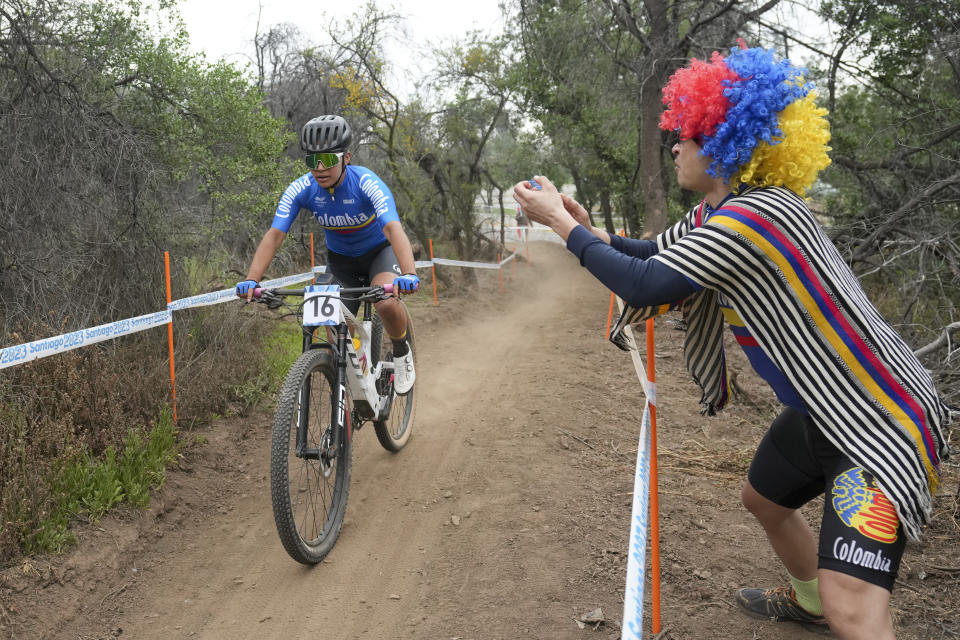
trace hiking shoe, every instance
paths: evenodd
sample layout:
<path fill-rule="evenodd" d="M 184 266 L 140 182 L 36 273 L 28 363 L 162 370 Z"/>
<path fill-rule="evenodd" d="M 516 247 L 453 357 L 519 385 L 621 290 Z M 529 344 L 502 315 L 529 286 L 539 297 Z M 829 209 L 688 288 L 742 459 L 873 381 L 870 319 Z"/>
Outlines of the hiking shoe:
<path fill-rule="evenodd" d="M 394 386 L 395 392 L 399 395 L 405 395 L 409 393 L 412 388 L 415 381 L 415 372 L 412 351 L 408 343 L 407 353 L 402 356 L 397 356 L 393 358 L 394 366 Z"/>
<path fill-rule="evenodd" d="M 797 623 L 810 631 L 818 633 L 829 633 L 829 627 L 824 617 L 812 614 L 801 607 L 796 600 L 792 587 L 784 586 L 770 589 L 744 588 L 736 591 L 736 600 L 745 613 L 755 618 L 768 619 L 772 621 L 788 621 Z"/>

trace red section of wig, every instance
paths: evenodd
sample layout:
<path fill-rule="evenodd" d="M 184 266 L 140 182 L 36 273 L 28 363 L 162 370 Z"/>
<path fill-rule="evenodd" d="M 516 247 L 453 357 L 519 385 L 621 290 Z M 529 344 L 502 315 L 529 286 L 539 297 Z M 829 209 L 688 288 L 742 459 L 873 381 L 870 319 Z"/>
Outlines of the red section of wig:
<path fill-rule="evenodd" d="M 718 125 L 724 121 L 731 103 L 724 95 L 724 90 L 741 77 L 727 67 L 722 56 L 717 52 L 713 52 L 710 62 L 692 59 L 690 65 L 676 71 L 663 89 L 663 103 L 669 107 L 661 116 L 660 128 L 664 130 L 679 130 L 681 139 L 691 138 L 698 135 L 713 135 Z"/>

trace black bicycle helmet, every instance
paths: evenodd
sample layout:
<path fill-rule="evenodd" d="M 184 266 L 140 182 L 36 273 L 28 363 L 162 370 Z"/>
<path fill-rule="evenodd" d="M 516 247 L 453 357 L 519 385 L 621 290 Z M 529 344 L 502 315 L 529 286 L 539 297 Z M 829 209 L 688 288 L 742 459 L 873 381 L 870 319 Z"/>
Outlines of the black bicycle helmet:
<path fill-rule="evenodd" d="M 301 134 L 301 147 L 303 151 L 310 153 L 334 153 L 347 151 L 352 139 L 351 129 L 345 119 L 340 116 L 332 115 L 324 115 L 312 119 L 304 125 Z"/>

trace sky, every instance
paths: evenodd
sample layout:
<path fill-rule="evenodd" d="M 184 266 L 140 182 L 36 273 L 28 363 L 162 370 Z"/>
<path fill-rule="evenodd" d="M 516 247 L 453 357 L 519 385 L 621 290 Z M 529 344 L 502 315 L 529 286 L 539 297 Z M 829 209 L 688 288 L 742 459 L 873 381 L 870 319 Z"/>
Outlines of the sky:
<path fill-rule="evenodd" d="M 209 61 L 221 58 L 241 64 L 250 61 L 253 53 L 252 41 L 257 29 L 258 12 L 262 11 L 261 18 L 261 31 L 274 24 L 291 23 L 297 26 L 309 43 L 325 42 L 323 35 L 332 18 L 341 21 L 365 6 L 364 0 L 353 2 L 320 2 L 308 3 L 301 0 L 180 0 L 178 7 L 189 33 L 193 50 L 205 52 Z M 409 39 L 389 43 L 387 53 L 395 68 L 395 72 L 401 79 L 406 72 L 417 74 L 429 68 L 422 58 L 432 47 L 448 44 L 472 29 L 496 35 L 502 31 L 503 19 L 497 0 L 471 0 L 467 2 L 452 2 L 448 0 L 377 0 L 377 6 L 383 11 L 393 11 L 405 17 Z"/>

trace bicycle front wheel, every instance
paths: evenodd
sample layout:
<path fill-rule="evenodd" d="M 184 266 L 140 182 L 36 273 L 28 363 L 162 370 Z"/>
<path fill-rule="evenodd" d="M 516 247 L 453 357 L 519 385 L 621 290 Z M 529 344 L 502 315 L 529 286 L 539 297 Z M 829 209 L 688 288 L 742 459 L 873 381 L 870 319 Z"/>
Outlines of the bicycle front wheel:
<path fill-rule="evenodd" d="M 338 538 L 343 522 L 348 498 L 352 461 L 350 417 L 352 408 L 349 393 L 345 390 L 341 412 L 336 387 L 335 363 L 331 354 L 322 350 L 312 350 L 301 355 L 290 369 L 280 392 L 273 430 L 270 471 L 272 504 L 277 531 L 284 548 L 293 559 L 304 564 L 318 564 L 330 551 Z M 338 416 L 343 416 L 343 424 L 338 426 Z"/>
<path fill-rule="evenodd" d="M 417 383 L 406 395 L 399 395 L 393 390 L 392 367 L 382 372 L 376 383 L 377 391 L 382 395 L 388 393 L 392 396 L 389 414 L 382 420 L 374 422 L 375 431 L 380 444 L 389 451 L 398 452 L 405 446 L 412 433 L 414 406 L 417 390 Z M 375 351 L 378 362 L 392 363 L 393 354 L 391 341 L 384 331 L 381 319 L 378 314 L 373 317 L 372 335 L 372 347 Z M 415 370 L 417 366 L 417 354 L 413 329 L 408 310 L 404 308 L 407 314 L 407 339 L 413 356 Z"/>

